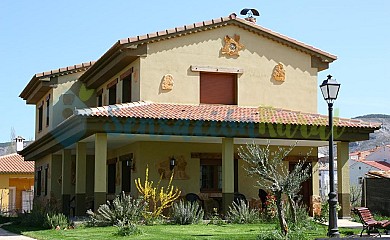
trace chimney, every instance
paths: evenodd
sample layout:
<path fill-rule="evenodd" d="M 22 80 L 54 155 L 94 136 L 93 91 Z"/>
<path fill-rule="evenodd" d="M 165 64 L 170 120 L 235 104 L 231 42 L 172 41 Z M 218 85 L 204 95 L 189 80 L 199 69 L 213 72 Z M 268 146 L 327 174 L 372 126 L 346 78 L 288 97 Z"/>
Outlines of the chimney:
<path fill-rule="evenodd" d="M 15 138 L 16 144 L 16 151 L 18 152 L 23 150 L 24 146 L 24 141 L 25 139 L 23 137 L 19 136 Z"/>

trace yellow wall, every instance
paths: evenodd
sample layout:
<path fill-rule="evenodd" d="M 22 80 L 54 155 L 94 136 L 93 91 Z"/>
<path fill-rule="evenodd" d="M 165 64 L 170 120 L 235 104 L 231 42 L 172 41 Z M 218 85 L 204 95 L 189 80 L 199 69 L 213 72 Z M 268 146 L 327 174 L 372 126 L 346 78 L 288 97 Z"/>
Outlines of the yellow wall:
<path fill-rule="evenodd" d="M 183 157 L 187 161 L 186 172 L 189 176 L 189 180 L 174 180 L 172 184 L 182 190 L 182 195 L 192 192 L 198 194 L 200 191 L 199 179 L 200 181 L 200 160 L 197 158 L 191 158 L 191 152 L 214 153 L 222 153 L 222 144 L 191 143 L 165 142 L 137 142 L 113 151 L 109 151 L 108 155 L 108 159 L 129 153 L 133 153 L 136 165 L 136 170 L 132 172 L 132 179 L 141 178 L 142 182 L 145 178 L 145 172 L 146 166 L 149 166 L 149 179 L 154 181 L 156 184 L 159 179 L 158 166 L 164 160 L 168 165 L 170 156 L 175 156 L 175 158 Z M 248 176 L 248 175 L 244 167 L 247 163 L 238 158 L 238 191 L 246 196 L 248 199 L 253 198 L 258 198 L 258 188 L 256 178 Z M 304 155 L 309 151 L 310 147 L 296 147 L 290 154 L 296 156 L 300 153 Z M 133 182 L 132 181 L 131 190 L 132 195 L 138 195 L 137 191 Z M 313 148 L 310 156 L 317 156 L 317 149 Z M 163 180 L 161 185 L 166 185 L 168 180 Z M 234 149 L 236 153 L 239 145 L 235 145 Z M 116 193 L 120 193 L 120 185 L 117 189 Z M 318 175 L 318 171 L 314 174 Z"/>
<path fill-rule="evenodd" d="M 52 79 L 53 88 L 48 91 L 43 98 L 41 98 L 36 106 L 36 133 L 35 138 L 37 139 L 44 135 L 66 119 L 70 115 L 68 114 L 73 114 L 73 110 L 76 108 L 84 108 L 94 106 L 96 97 L 95 91 L 91 90 L 88 92 L 81 88 L 82 84 L 76 80 L 84 73 L 82 72 L 75 73 L 56 77 Z M 38 107 L 42 101 L 44 102 L 43 109 L 43 127 L 42 131 L 38 131 Z M 50 102 L 49 117 L 49 125 L 46 124 L 46 100 L 50 93 L 50 97 L 49 104 Z M 72 101 L 68 101 L 65 99 L 72 99 Z"/>
<path fill-rule="evenodd" d="M 116 79 L 118 79 L 117 90 L 116 89 L 117 96 L 116 103 L 122 103 L 122 82 L 120 79 L 120 75 L 121 75 L 132 68 L 133 68 L 131 88 L 132 90 L 131 94 L 131 98 L 132 102 L 139 101 L 140 99 L 140 83 L 139 79 L 140 65 L 140 61 L 141 60 L 137 59 L 136 60 L 127 66 L 119 72 L 114 76 L 108 80 L 101 86 L 97 88 L 97 92 L 101 90 L 103 90 L 103 105 L 108 105 L 109 95 L 109 90 L 107 89 L 107 85 L 112 81 Z M 96 103 L 97 105 L 97 101 L 96 99 Z"/>
<path fill-rule="evenodd" d="M 21 192 L 25 190 L 31 190 L 31 186 L 35 185 L 34 184 L 34 174 L 0 174 L 0 193 L 1 209 L 8 209 L 9 199 L 9 187 L 16 187 L 16 191 L 15 202 L 17 208 L 20 209 L 22 205 L 21 200 L 22 193 Z"/>
<path fill-rule="evenodd" d="M 244 69 L 244 74 L 238 74 L 238 105 L 245 106 L 257 106 L 262 105 L 311 112 L 317 112 L 317 69 L 311 67 L 311 56 L 275 42 L 235 26 L 224 27 L 148 44 L 148 56 L 141 59 L 141 73 L 140 77 L 141 89 L 141 100 L 148 100 L 156 102 L 199 104 L 199 72 L 192 72 L 190 68 L 193 65 L 221 67 L 232 67 Z M 223 40 L 226 35 L 232 36 L 236 34 L 240 35 L 240 41 L 246 48 L 240 52 L 240 57 L 227 57 L 221 54 L 221 48 L 224 42 Z M 286 79 L 284 83 L 276 82 L 272 79 L 273 69 L 280 61 L 286 68 Z M 162 79 L 165 74 L 172 74 L 174 78 L 174 87 L 172 91 L 166 91 L 162 92 L 160 87 Z"/>
<path fill-rule="evenodd" d="M 22 191 L 32 190 L 31 188 L 34 184 L 34 180 L 33 175 L 31 175 L 25 178 L 10 178 L 9 181 L 9 186 L 12 187 L 16 187 L 15 205 L 16 209 L 21 210 L 22 208 Z"/>

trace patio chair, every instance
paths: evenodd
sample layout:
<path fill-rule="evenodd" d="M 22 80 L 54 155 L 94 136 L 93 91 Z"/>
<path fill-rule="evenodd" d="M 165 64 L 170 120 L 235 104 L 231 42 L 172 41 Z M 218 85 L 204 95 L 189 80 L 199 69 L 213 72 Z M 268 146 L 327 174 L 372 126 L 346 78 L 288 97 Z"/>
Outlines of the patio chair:
<path fill-rule="evenodd" d="M 366 230 L 369 236 L 371 231 L 373 231 L 377 230 L 380 237 L 381 235 L 378 229 L 386 229 L 386 227 L 390 226 L 390 222 L 389 220 L 385 220 L 379 221 L 375 220 L 371 212 L 368 208 L 364 207 L 355 207 L 352 211 L 359 216 L 361 222 L 363 226 L 363 228 L 361 232 L 360 237 L 362 237 L 362 233 Z"/>
<path fill-rule="evenodd" d="M 242 199 L 245 203 L 246 205 L 247 203 L 247 201 L 245 195 L 244 195 L 240 193 L 234 193 L 234 203 L 235 201 L 238 205 Z"/>
<path fill-rule="evenodd" d="M 197 194 L 193 193 L 189 193 L 185 195 L 186 202 L 187 201 L 192 203 L 194 202 L 198 202 L 202 208 L 204 208 L 204 204 L 203 201 Z"/>

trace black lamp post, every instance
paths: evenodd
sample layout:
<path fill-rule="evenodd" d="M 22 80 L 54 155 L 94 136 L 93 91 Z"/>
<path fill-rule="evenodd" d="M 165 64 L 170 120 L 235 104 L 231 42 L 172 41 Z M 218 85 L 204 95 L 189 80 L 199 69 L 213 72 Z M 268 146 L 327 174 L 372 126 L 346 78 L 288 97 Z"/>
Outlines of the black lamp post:
<path fill-rule="evenodd" d="M 329 139 L 329 168 L 330 184 L 329 201 L 328 199 L 329 207 L 329 216 L 328 237 L 339 237 L 339 231 L 337 225 L 337 201 L 335 189 L 334 170 L 333 142 L 333 103 L 337 98 L 340 86 L 336 80 L 332 79 L 332 75 L 328 75 L 326 80 L 324 80 L 320 87 L 323 96 L 325 100 L 328 104 L 329 126 L 329 132 L 330 130 Z"/>

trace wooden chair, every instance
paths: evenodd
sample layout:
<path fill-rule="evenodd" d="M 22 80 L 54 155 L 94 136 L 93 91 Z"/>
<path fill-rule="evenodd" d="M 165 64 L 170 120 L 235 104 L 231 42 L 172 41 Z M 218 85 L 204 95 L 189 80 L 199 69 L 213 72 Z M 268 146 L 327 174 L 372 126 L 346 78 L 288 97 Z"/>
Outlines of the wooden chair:
<path fill-rule="evenodd" d="M 378 229 L 384 229 L 388 226 L 390 226 L 390 222 L 389 220 L 385 220 L 379 221 L 375 220 L 372 214 L 368 208 L 364 207 L 355 207 L 352 211 L 359 216 L 361 222 L 363 226 L 363 228 L 361 232 L 360 237 L 362 237 L 362 233 L 366 230 L 369 236 L 371 231 L 377 230 L 380 237 L 381 235 Z"/>

